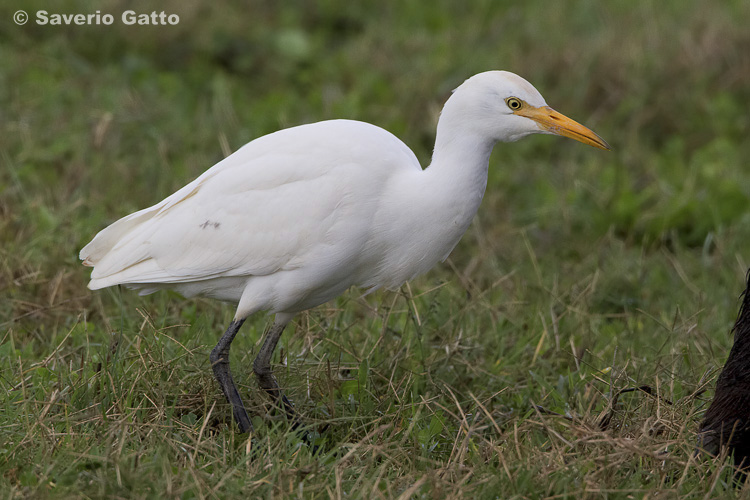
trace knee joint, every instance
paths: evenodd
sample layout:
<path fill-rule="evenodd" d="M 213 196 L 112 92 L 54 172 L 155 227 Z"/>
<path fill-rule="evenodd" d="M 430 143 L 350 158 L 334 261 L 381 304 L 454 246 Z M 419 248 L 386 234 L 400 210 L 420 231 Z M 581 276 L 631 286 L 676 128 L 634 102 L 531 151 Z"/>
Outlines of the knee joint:
<path fill-rule="evenodd" d="M 256 359 L 253 363 L 253 370 L 256 375 L 261 376 L 265 376 L 273 374 L 271 368 L 268 364 L 262 364 Z"/>

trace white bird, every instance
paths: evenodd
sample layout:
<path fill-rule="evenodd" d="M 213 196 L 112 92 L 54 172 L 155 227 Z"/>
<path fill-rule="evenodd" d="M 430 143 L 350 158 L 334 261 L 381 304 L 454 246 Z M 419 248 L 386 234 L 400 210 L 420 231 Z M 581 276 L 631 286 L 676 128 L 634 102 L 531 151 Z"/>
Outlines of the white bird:
<path fill-rule="evenodd" d="M 610 146 L 594 132 L 548 107 L 540 93 L 524 79 L 506 71 L 489 71 L 470 77 L 451 94 L 440 115 L 431 165 L 423 170 L 414 154 L 402 141 L 383 129 L 367 123 L 348 120 L 324 121 L 281 130 L 249 143 L 158 204 L 126 216 L 99 232 L 79 253 L 84 265 L 93 267 L 89 288 L 93 290 L 121 284 L 146 294 L 169 287 L 186 296 L 205 296 L 238 304 L 234 318 L 210 355 L 214 374 L 231 406 L 241 432 L 253 429 L 229 370 L 229 351 L 232 340 L 247 317 L 262 310 L 276 315 L 253 366 L 260 385 L 293 416 L 292 406 L 282 393 L 271 371 L 270 358 L 285 326 L 298 313 L 329 301 L 352 287 L 395 289 L 446 259 L 467 229 L 477 211 L 486 189 L 489 157 L 496 141 L 510 142 L 535 133 L 562 135 L 605 150 Z"/>

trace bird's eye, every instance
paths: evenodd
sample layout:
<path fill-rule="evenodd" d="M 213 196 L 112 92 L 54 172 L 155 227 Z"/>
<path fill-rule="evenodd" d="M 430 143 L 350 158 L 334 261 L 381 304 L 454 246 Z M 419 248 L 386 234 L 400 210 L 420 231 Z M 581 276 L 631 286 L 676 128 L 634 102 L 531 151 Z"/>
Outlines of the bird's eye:
<path fill-rule="evenodd" d="M 519 110 L 522 107 L 523 103 L 521 100 L 515 97 L 510 97 L 505 100 L 505 101 L 508 107 L 513 111 Z"/>

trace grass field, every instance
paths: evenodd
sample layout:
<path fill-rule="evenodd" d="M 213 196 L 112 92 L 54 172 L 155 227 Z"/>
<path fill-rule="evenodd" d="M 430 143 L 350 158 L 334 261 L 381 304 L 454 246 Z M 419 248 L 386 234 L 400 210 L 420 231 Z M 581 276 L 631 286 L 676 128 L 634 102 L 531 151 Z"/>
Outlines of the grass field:
<path fill-rule="evenodd" d="M 750 140 L 750 2 L 709 0 L 528 2 L 292 2 L 206 3 L 169 0 L 158 8 L 180 16 L 176 26 L 125 26 L 119 19 L 124 10 L 151 13 L 150 2 L 5 2 L 0 13 L 0 498 L 563 498 L 750 498 L 750 488 L 732 489 L 730 469 L 723 460 L 693 460 L 695 433 L 732 340 L 730 333 L 750 259 Z M 251 317 L 233 345 L 233 369 L 257 431 L 249 440 L 233 430 L 230 411 L 211 373 L 208 354 L 233 316 L 232 306 L 163 292 L 142 298 L 127 290 L 88 291 L 88 272 L 77 260 L 78 251 L 97 231 L 126 214 L 154 204 L 251 139 L 287 126 L 331 118 L 354 118 L 380 125 L 403 139 L 428 165 L 437 115 L 450 90 L 473 73 L 506 68 L 531 80 L 552 107 L 593 128 L 614 147 L 607 153 L 549 135 L 497 146 L 491 160 L 489 186 L 477 218 L 447 262 L 396 292 L 362 295 L 357 290 L 299 317 L 284 335 L 273 361 L 276 374 L 309 426 L 315 449 L 304 444 L 256 386 L 251 367 L 268 317 Z M 38 9 L 61 13 L 112 13 L 112 26 L 41 26 L 34 21 Z M 16 26 L 12 14 L 21 7 L 31 14 L 28 24 Z M 648 385 L 651 393 L 622 390 Z"/>

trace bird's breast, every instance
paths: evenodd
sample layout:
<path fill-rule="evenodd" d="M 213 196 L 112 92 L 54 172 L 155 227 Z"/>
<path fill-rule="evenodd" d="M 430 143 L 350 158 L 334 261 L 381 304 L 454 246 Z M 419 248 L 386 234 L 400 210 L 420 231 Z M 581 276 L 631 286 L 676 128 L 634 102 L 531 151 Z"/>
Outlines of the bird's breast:
<path fill-rule="evenodd" d="M 468 228 L 480 205 L 486 182 L 461 188 L 454 185 L 435 184 L 425 171 L 407 174 L 387 191 L 388 196 L 383 199 L 375 216 L 373 228 L 368 246 L 375 264 L 363 285 L 396 289 L 405 282 L 427 272 L 438 263 L 446 259 Z"/>

